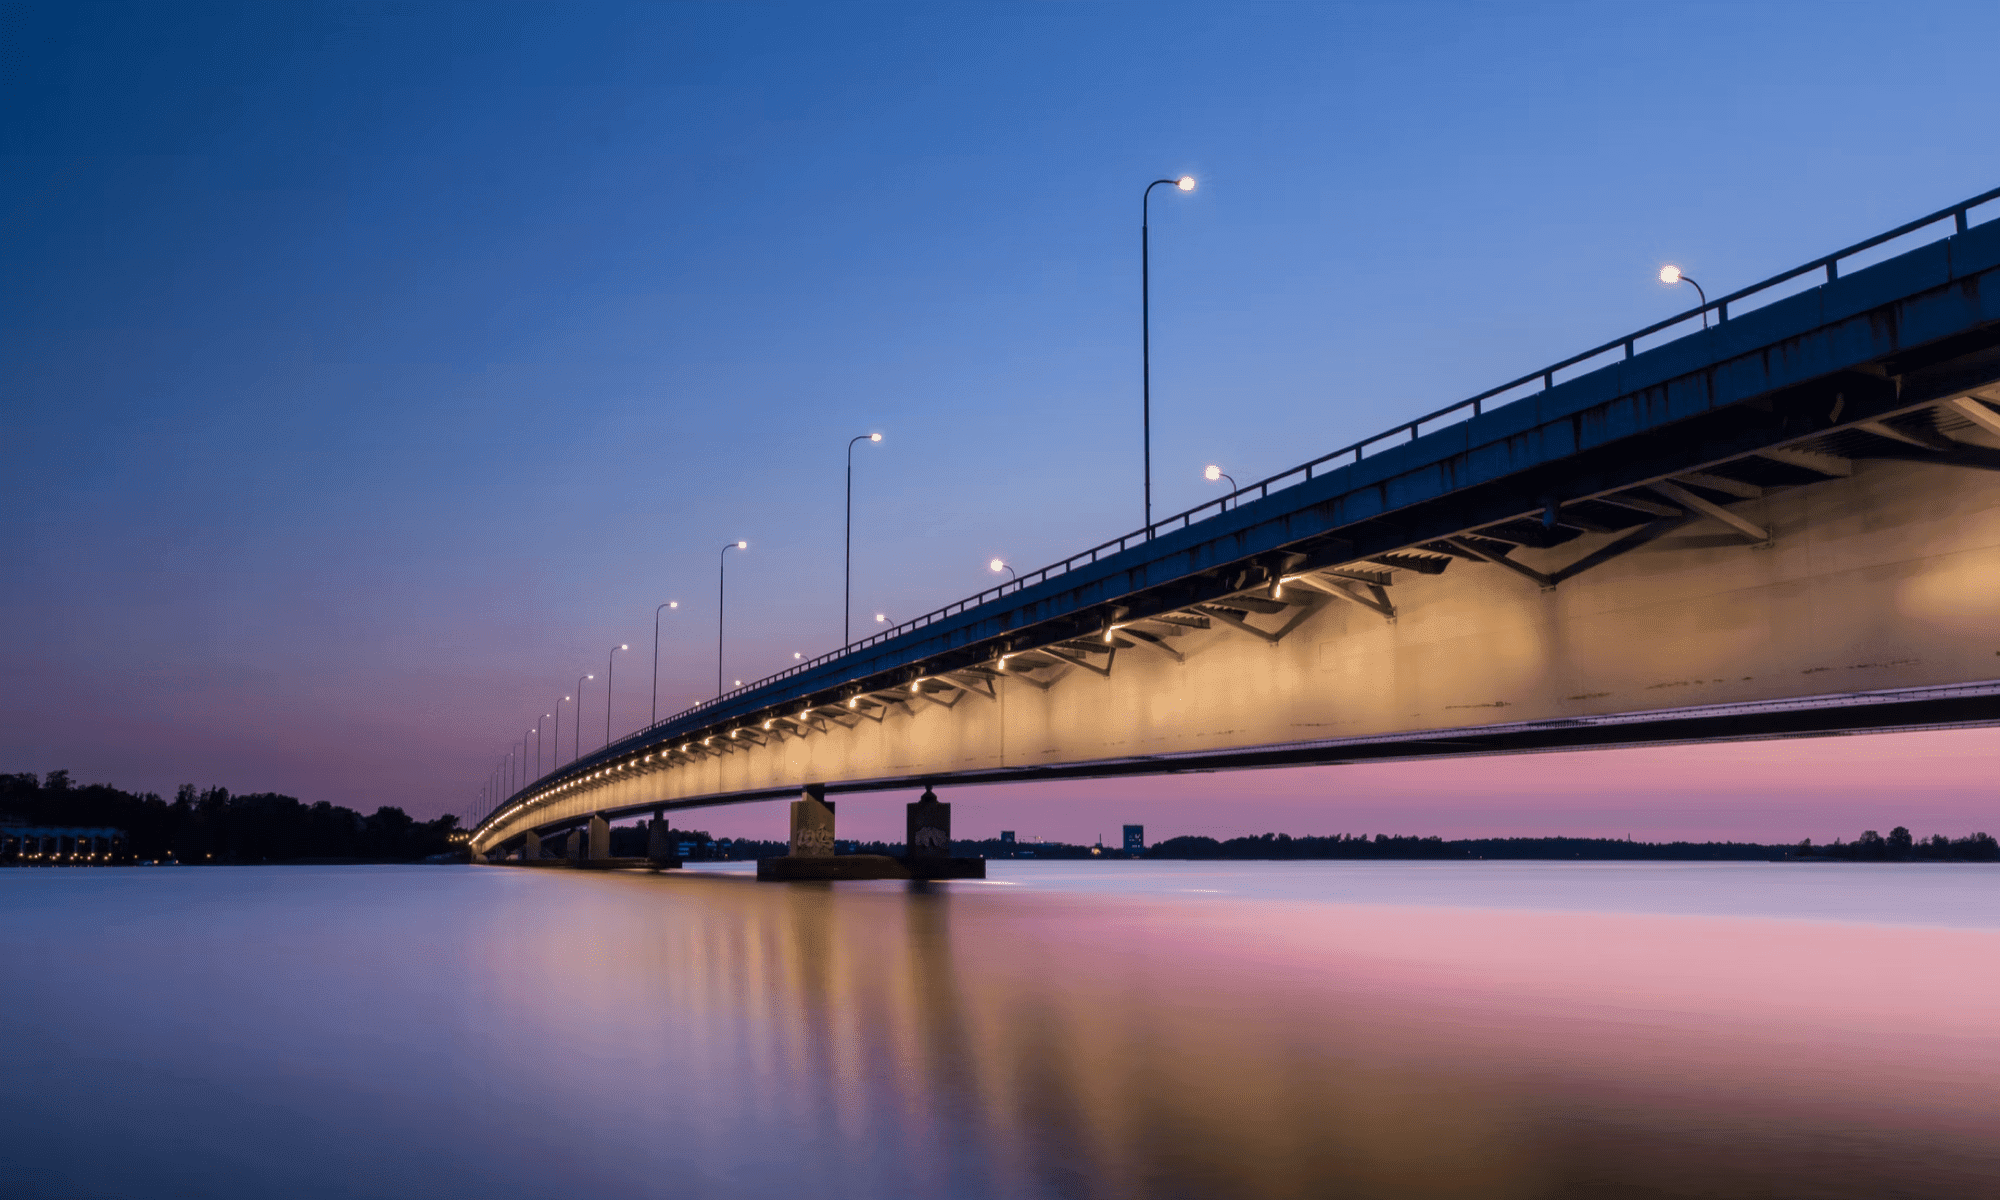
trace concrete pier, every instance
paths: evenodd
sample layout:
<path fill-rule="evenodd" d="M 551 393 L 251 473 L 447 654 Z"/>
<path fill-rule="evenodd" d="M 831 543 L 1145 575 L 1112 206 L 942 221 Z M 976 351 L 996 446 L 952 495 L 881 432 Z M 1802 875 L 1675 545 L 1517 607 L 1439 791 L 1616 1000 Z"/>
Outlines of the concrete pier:
<path fill-rule="evenodd" d="M 806 787 L 801 798 L 791 804 L 789 855 L 795 858 L 827 858 L 835 855 L 835 804 L 824 799 L 824 785 L 812 784 Z"/>
<path fill-rule="evenodd" d="M 674 865 L 678 860 L 670 826 L 663 810 L 656 810 L 648 825 L 646 858 L 652 863 L 659 866 Z"/>
<path fill-rule="evenodd" d="M 906 806 L 906 855 L 912 859 L 927 859 L 948 858 L 950 854 L 950 804 L 939 802 L 932 788 L 926 786 L 920 798 Z"/>
<path fill-rule="evenodd" d="M 610 824 L 601 814 L 595 814 L 589 819 L 587 838 L 588 859 L 597 860 L 610 858 Z"/>
<path fill-rule="evenodd" d="M 985 878 L 985 859 L 955 859 L 950 857 L 950 806 L 939 801 L 928 786 L 919 800 L 907 806 L 908 853 L 901 857 L 881 855 L 835 855 L 834 805 L 824 800 L 824 787 L 811 784 L 800 800 L 793 802 L 791 850 L 786 857 L 758 860 L 758 879 L 768 881 L 822 881 L 888 879 L 942 879 Z"/>

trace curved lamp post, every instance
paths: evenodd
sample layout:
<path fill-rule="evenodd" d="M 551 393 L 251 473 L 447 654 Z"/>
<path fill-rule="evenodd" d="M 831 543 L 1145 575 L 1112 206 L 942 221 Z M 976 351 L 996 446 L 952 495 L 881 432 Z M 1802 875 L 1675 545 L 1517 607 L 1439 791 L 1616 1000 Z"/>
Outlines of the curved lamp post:
<path fill-rule="evenodd" d="M 724 692 L 723 650 L 724 644 L 724 614 L 726 571 L 726 554 L 729 549 L 747 550 L 747 541 L 740 540 L 725 545 L 719 554 L 718 583 L 718 651 L 717 655 L 718 685 L 717 693 L 719 698 Z"/>
<path fill-rule="evenodd" d="M 851 536 L 852 514 L 852 452 L 856 443 L 863 441 L 878 443 L 883 439 L 881 433 L 872 433 L 851 438 L 847 447 L 845 560 L 843 618 L 843 646 L 851 645 Z"/>
<path fill-rule="evenodd" d="M 555 705 L 553 734 L 551 745 L 551 768 L 555 767 L 560 747 L 560 705 L 565 702 L 572 702 L 572 697 L 565 695 Z M 580 712 L 578 718 L 580 722 Z"/>
<path fill-rule="evenodd" d="M 588 680 L 594 679 L 594 675 L 588 674 L 578 678 L 576 686 L 576 701 L 577 711 L 576 718 L 573 722 L 573 761 L 580 757 L 580 732 L 582 683 Z"/>
<path fill-rule="evenodd" d="M 1014 569 L 1002 559 L 995 557 L 989 561 L 988 566 L 990 571 L 997 573 L 1004 571 L 1009 575 L 1012 580 L 1018 582 L 1018 576 Z"/>
<path fill-rule="evenodd" d="M 658 652 L 660 629 L 660 617 L 663 610 L 671 608 L 678 609 L 678 601 L 668 601 L 656 607 L 655 637 L 653 647 L 653 669 L 651 705 L 649 727 L 657 724 L 657 698 Z"/>
<path fill-rule="evenodd" d="M 1707 303 L 1704 290 L 1695 280 L 1684 274 L 1678 266 L 1668 265 L 1659 270 L 1659 278 L 1662 283 L 1670 285 L 1684 282 L 1695 287 L 1702 304 L 1702 317 L 1704 329 L 1708 328 Z"/>
<path fill-rule="evenodd" d="M 629 650 L 629 645 L 621 644 L 612 648 L 607 657 L 606 733 L 605 744 L 607 748 L 611 739 L 611 718 L 613 671 L 616 652 Z"/>
<path fill-rule="evenodd" d="M 1195 187 L 1193 176 L 1183 176 L 1176 179 L 1160 179 L 1148 184 L 1142 196 L 1142 428 L 1144 471 L 1144 509 L 1146 534 L 1150 538 L 1152 533 L 1150 473 L 1150 328 L 1149 305 L 1149 202 L 1151 189 L 1163 185 L 1172 186 L 1183 192 L 1191 192 Z"/>
<path fill-rule="evenodd" d="M 1228 480 L 1232 494 L 1239 490 L 1235 480 L 1228 473 L 1224 472 L 1216 465 L 1211 464 L 1204 469 L 1203 477 L 1210 482 L 1216 482 L 1220 480 Z M 1228 503 L 1225 497 L 1224 505 L 1226 509 Z"/>

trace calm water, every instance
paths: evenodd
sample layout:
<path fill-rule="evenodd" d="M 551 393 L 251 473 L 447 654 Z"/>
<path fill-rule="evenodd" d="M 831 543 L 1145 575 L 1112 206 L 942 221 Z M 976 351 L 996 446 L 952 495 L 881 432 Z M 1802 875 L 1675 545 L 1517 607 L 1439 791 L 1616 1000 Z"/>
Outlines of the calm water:
<path fill-rule="evenodd" d="M 1396 864 L 1119 864 L 997 863 L 987 883 L 762 885 L 723 869 L 651 877 L 482 868 L 283 868 L 0 871 L 0 1150 L 6 1195 L 41 1197 L 771 1197 L 1481 1197 L 1606 1196 L 1960 1197 L 2000 1195 L 2000 870 L 1976 866 Z"/>

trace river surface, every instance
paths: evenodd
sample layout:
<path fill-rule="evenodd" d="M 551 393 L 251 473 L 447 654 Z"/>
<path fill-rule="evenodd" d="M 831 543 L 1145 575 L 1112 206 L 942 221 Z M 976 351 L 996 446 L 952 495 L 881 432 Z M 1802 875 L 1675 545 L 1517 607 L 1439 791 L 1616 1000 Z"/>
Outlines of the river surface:
<path fill-rule="evenodd" d="M 2000 868 L 1963 866 L 997 862 L 985 883 L 760 885 L 735 868 L 698 868 L 659 876 L 471 867 L 272 867 L 0 871 L 0 1194 L 28 1197 L 1189 1197 L 1971 1197 L 2000 1195 Z"/>

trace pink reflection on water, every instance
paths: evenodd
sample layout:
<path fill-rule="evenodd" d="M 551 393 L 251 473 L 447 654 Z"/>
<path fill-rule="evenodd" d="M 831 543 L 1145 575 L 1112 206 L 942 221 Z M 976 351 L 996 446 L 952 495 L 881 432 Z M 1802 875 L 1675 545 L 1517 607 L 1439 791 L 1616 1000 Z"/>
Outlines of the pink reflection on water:
<path fill-rule="evenodd" d="M 1742 918 L 1057 894 L 966 888 L 914 894 L 890 888 L 764 888 L 738 881 L 681 879 L 651 885 L 672 901 L 650 935 L 623 918 L 589 939 L 606 957 L 516 979 L 516 1017 L 546 1013 L 545 1037 L 579 1048 L 570 987 L 589 978 L 598 1014 L 625 1034 L 603 1041 L 604 1053 L 634 1049 L 619 1015 L 654 1007 L 697 1036 L 651 1035 L 654 1052 L 705 1099 L 697 1121 L 711 1145 L 741 1145 L 748 1129 L 803 1131 L 824 1162 L 923 1194 L 1290 1195 L 1470 1196 L 1563 1194 L 1957 1196 L 1974 1181 L 2000 1181 L 2000 1127 L 1990 1105 L 2000 1052 L 1990 1006 L 2000 974 L 1996 932 Z M 604 1087 L 593 1053 L 554 1068 L 573 1095 Z"/>

